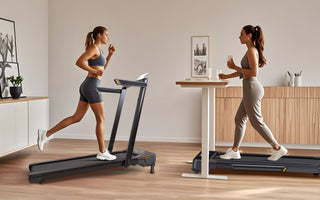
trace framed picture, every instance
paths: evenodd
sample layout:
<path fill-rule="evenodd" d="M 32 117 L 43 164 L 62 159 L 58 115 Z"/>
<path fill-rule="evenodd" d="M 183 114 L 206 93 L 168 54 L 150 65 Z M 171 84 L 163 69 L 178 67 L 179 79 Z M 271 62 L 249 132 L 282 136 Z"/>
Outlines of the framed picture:
<path fill-rule="evenodd" d="M 208 73 L 209 59 L 208 61 L 209 55 L 209 36 L 192 36 L 191 39 L 191 48 L 192 52 L 191 61 L 191 77 L 196 78 L 204 78 L 208 77 Z"/>
<path fill-rule="evenodd" d="M 0 44 L 1 54 L 0 58 L 0 62 L 15 63 L 17 63 L 18 62 L 17 57 L 16 38 L 15 26 L 15 22 L 7 19 L 1 18 L 0 19 L 0 39 L 1 37 Z"/>
<path fill-rule="evenodd" d="M 6 78 L 12 75 L 16 76 L 20 75 L 19 68 L 19 66 L 17 56 L 16 39 L 15 22 L 11 20 L 0 18 L 0 89 L 1 87 L 0 93 L 2 94 L 5 89 L 8 85 Z"/>

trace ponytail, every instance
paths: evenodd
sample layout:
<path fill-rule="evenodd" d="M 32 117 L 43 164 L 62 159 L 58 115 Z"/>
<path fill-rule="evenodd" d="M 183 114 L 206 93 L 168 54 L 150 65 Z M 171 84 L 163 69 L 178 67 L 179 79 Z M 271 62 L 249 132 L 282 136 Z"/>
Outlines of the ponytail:
<path fill-rule="evenodd" d="M 108 30 L 104 27 L 102 26 L 99 26 L 95 27 L 93 31 L 88 33 L 86 37 L 85 46 L 86 51 L 90 46 L 94 44 L 94 42 L 97 38 L 98 33 L 99 34 L 103 35 L 102 34 L 106 31 Z"/>
<path fill-rule="evenodd" d="M 252 35 L 252 40 L 254 44 L 258 51 L 259 57 L 259 67 L 263 67 L 266 63 L 266 59 L 263 54 L 264 48 L 264 37 L 263 32 L 260 26 L 253 27 L 252 25 L 248 25 L 244 27 L 243 26 L 244 31 L 248 34 L 251 33 Z"/>
<path fill-rule="evenodd" d="M 92 44 L 93 46 L 93 40 L 92 36 L 93 32 L 89 32 L 86 37 L 85 46 L 86 51 Z"/>
<path fill-rule="evenodd" d="M 258 51 L 259 55 L 259 67 L 263 67 L 266 63 L 266 59 L 263 54 L 264 48 L 264 36 L 262 30 L 260 26 L 257 26 L 255 27 L 256 35 L 255 45 Z"/>

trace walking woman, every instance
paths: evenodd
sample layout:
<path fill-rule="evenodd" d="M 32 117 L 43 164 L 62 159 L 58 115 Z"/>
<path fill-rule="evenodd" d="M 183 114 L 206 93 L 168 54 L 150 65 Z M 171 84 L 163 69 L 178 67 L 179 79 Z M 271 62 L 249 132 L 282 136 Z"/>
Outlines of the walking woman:
<path fill-rule="evenodd" d="M 116 159 L 116 156 L 112 155 L 105 149 L 104 140 L 104 122 L 105 118 L 104 111 L 104 103 L 101 95 L 97 88 L 100 85 L 101 77 L 106 69 L 115 50 L 114 46 L 110 44 L 108 49 L 109 53 L 107 57 L 104 56 L 101 46 L 107 44 L 109 39 L 107 28 L 98 25 L 93 31 L 88 33 L 86 38 L 85 47 L 86 51 L 80 56 L 76 63 L 77 66 L 89 73 L 80 87 L 80 98 L 77 109 L 73 115 L 64 119 L 51 129 L 47 131 L 45 130 L 38 130 L 38 146 L 41 151 L 43 151 L 44 145 L 46 143 L 52 138 L 51 136 L 58 131 L 70 125 L 81 121 L 90 106 L 95 115 L 96 121 L 96 135 L 98 143 L 99 151 L 96 158 L 100 160 L 112 160 Z"/>
<path fill-rule="evenodd" d="M 276 161 L 288 152 L 287 149 L 279 145 L 267 125 L 263 122 L 263 118 L 261 114 L 261 103 L 264 93 L 264 89 L 260 82 L 257 80 L 258 71 L 258 67 L 262 67 L 266 64 L 266 60 L 263 54 L 264 46 L 264 38 L 262 30 L 260 26 L 253 27 L 252 25 L 247 25 L 242 28 L 241 33 L 239 37 L 241 44 L 245 44 L 247 47 L 247 51 L 241 61 L 241 68 L 235 65 L 232 59 L 227 62 L 227 66 L 231 69 L 235 70 L 236 72 L 229 74 L 219 74 L 219 79 L 225 79 L 237 77 L 243 78 L 243 97 L 235 117 L 235 133 L 233 146 L 227 150 L 225 154 L 220 156 L 223 159 L 241 159 L 239 148 L 245 133 L 246 125 L 248 118 L 255 129 L 273 148 L 272 153 L 268 160 L 272 161 Z"/>

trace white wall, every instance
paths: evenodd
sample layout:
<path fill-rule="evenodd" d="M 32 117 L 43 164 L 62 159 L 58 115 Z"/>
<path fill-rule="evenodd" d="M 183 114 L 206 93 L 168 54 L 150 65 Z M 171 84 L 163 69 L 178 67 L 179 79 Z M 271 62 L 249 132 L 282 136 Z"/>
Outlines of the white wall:
<path fill-rule="evenodd" d="M 246 0 L 228 0 L 224 1 L 214 0 L 121 0 L 117 1 L 105 0 L 94 0 L 90 1 L 82 0 L 57 0 L 49 2 L 49 86 L 50 108 L 50 125 L 52 126 L 75 111 L 79 97 L 78 88 L 87 73 L 74 65 L 77 59 L 84 51 L 84 42 L 86 34 L 99 24 L 108 27 L 110 38 L 110 43 L 114 44 L 117 50 L 102 80 L 102 86 L 114 87 L 113 78 L 134 79 L 140 74 L 150 72 L 150 79 L 139 128 L 137 140 L 152 141 L 200 142 L 200 117 L 201 91 L 196 89 L 183 89 L 175 85 L 175 81 L 190 77 L 191 55 L 191 36 L 202 35 L 210 35 L 210 50 L 209 65 L 214 68 L 222 68 L 224 72 L 230 72 L 225 66 L 228 55 L 232 54 L 237 64 L 245 52 L 246 48 L 240 44 L 238 37 L 243 26 L 248 24 L 259 25 L 263 28 L 265 36 L 265 55 L 267 59 L 267 66 L 260 70 L 259 78 L 264 86 L 277 86 L 285 84 L 285 74 L 288 69 L 295 73 L 303 69 L 303 85 L 314 86 L 320 86 L 318 76 L 320 72 L 317 56 L 319 52 L 320 40 L 319 14 L 320 0 L 270 0 L 266 1 Z M 94 114 L 90 111 L 81 123 L 67 128 L 59 133 L 59 137 L 78 138 L 95 138 L 94 130 L 95 126 Z M 131 120 L 137 95 L 137 89 L 132 89 L 128 92 L 120 126 L 118 139 L 126 140 L 131 126 Z M 106 119 L 106 136 L 109 137 L 117 103 L 117 97 L 113 95 L 105 95 Z M 233 79 L 231 85 L 241 85 L 241 80 Z"/>
<path fill-rule="evenodd" d="M 26 1 L 16 0 L 0 0 L 1 12 L 0 17 L 14 21 L 15 21 L 16 31 L 17 52 L 20 69 L 20 74 L 24 77 L 23 86 L 23 96 L 48 96 L 48 0 L 30 0 Z"/>

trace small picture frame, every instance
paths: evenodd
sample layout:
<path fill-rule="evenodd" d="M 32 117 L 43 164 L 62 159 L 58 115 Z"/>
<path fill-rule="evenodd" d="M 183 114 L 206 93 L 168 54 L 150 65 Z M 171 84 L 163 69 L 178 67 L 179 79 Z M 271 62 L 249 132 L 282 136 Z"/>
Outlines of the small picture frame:
<path fill-rule="evenodd" d="M 191 39 L 191 77 L 194 78 L 206 78 L 208 77 L 209 55 L 209 36 L 192 36 Z"/>

